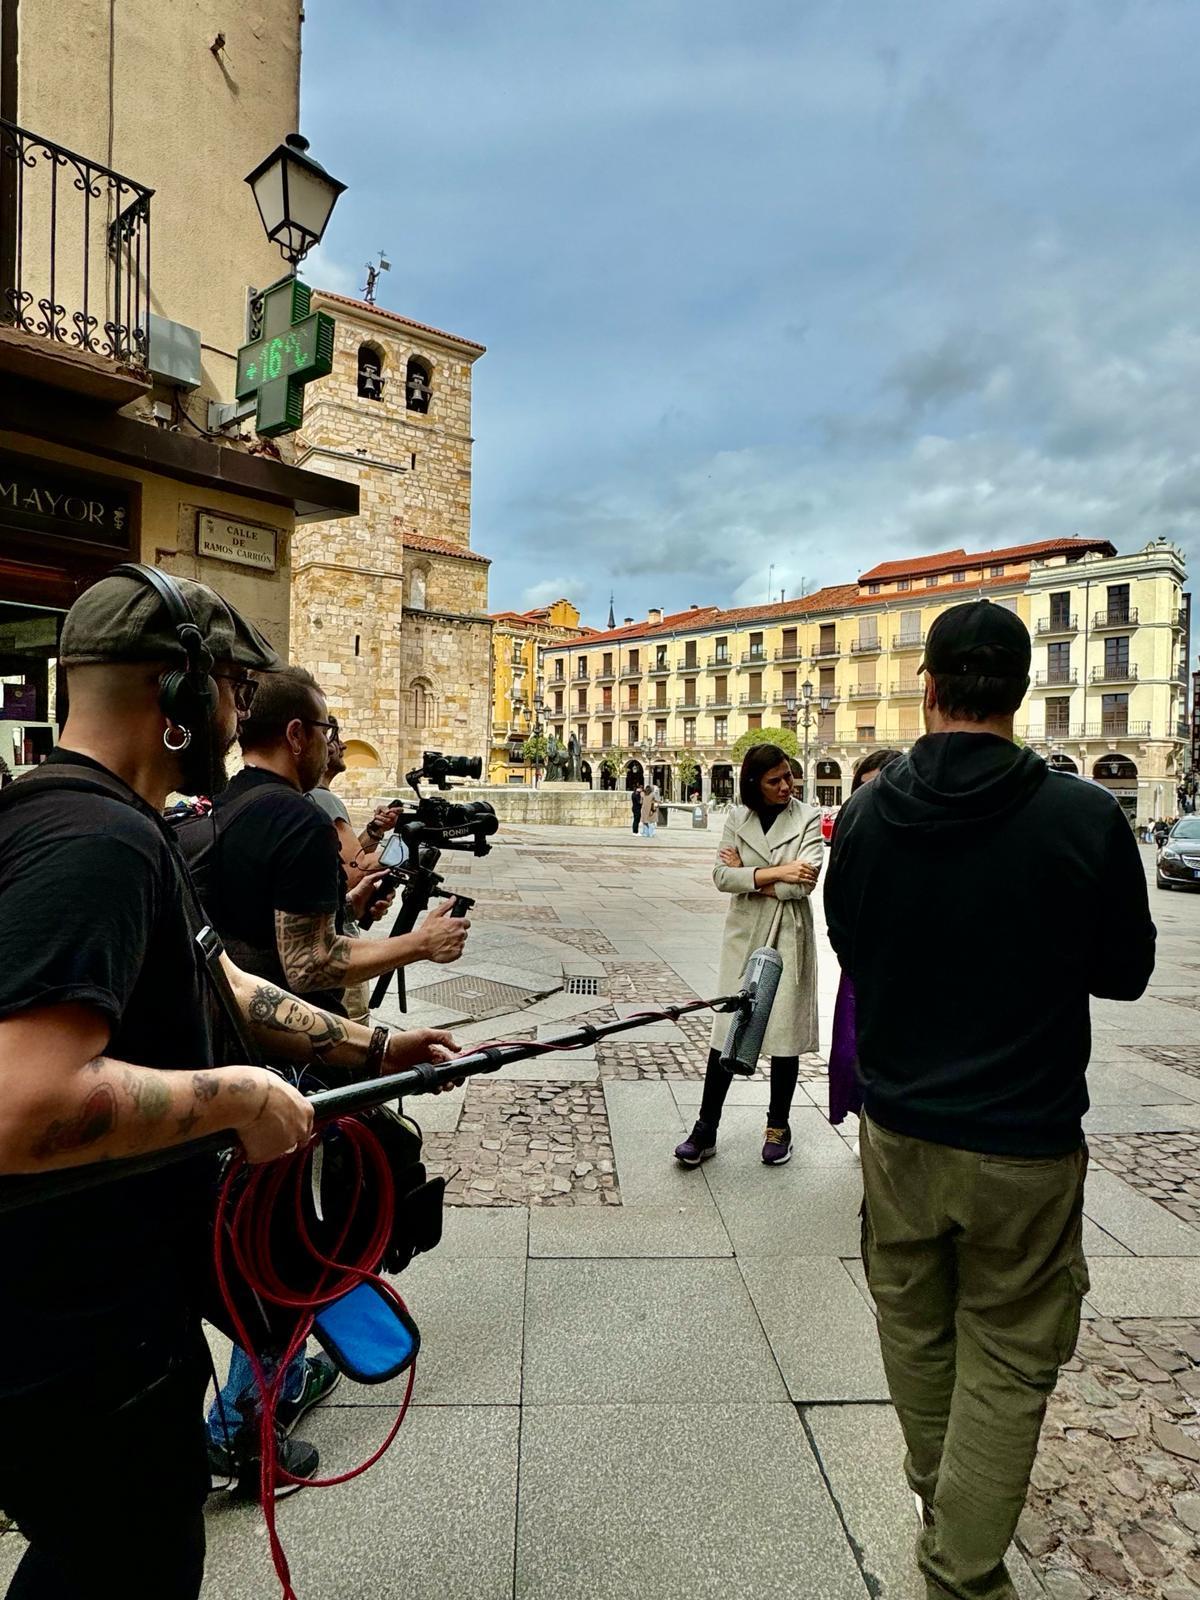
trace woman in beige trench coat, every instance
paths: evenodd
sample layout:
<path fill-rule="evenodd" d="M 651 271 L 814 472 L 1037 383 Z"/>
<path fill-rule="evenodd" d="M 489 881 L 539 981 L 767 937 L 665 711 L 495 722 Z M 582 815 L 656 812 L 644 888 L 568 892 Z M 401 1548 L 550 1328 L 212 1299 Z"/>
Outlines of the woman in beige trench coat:
<path fill-rule="evenodd" d="M 816 947 L 809 895 L 817 881 L 824 854 L 819 811 L 793 797 L 794 780 L 789 759 L 776 745 L 759 745 L 748 751 L 739 776 L 742 804 L 730 810 L 713 876 L 717 889 L 731 896 L 723 934 L 718 991 L 735 991 L 749 954 L 764 945 L 773 945 L 783 959 L 783 971 L 763 1043 L 763 1053 L 771 1057 L 771 1089 L 762 1159 L 768 1165 L 783 1165 L 791 1156 L 790 1108 L 798 1076 L 798 1056 L 818 1048 Z M 727 1013 L 715 1016 L 699 1117 L 690 1135 L 674 1151 L 682 1165 L 697 1166 L 715 1153 L 716 1135 L 731 1077 L 718 1060 L 732 1019 Z"/>

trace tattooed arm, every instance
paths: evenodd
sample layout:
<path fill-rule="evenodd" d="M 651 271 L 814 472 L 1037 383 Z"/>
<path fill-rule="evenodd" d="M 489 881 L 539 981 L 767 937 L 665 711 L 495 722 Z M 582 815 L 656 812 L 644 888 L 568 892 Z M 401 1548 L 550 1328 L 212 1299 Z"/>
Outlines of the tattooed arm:
<path fill-rule="evenodd" d="M 276 945 L 283 970 L 293 991 L 302 992 L 363 982 L 420 960 L 449 963 L 461 956 L 470 924 L 467 919 L 451 917 L 452 904 L 447 901 L 426 915 L 420 926 L 411 933 L 385 938 L 354 938 L 337 933 L 333 914 L 302 915 L 280 911 L 275 912 Z"/>
<path fill-rule="evenodd" d="M 236 1131 L 250 1160 L 269 1160 L 306 1139 L 313 1115 L 305 1099 L 275 1074 L 259 1067 L 235 1066 L 202 1070 L 162 1070 L 126 1063 L 103 1054 L 111 1034 L 107 1019 L 89 1006 L 73 1004 L 30 1009 L 0 1021 L 0 1174 L 31 1173 L 139 1154 L 176 1145 L 216 1131 Z"/>

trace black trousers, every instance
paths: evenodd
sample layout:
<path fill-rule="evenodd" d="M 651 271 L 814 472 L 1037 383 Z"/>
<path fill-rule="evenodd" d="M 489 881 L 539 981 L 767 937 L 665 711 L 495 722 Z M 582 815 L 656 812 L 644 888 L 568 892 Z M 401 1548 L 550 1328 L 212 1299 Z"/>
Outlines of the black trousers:
<path fill-rule="evenodd" d="M 203 1399 L 210 1368 L 199 1341 L 193 1352 L 165 1372 L 163 1358 L 149 1365 L 133 1357 L 120 1374 L 107 1371 L 35 1400 L 0 1400 L 0 1502 L 30 1543 L 7 1591 L 7 1600 L 129 1600 L 141 1594 L 159 1600 L 198 1600 L 205 1559 L 204 1501 L 210 1487 L 203 1419 Z"/>
<path fill-rule="evenodd" d="M 798 1076 L 799 1061 L 797 1056 L 772 1056 L 770 1060 L 770 1096 L 767 1121 L 769 1127 L 782 1127 L 787 1125 Z M 699 1119 L 715 1130 L 719 1125 L 724 1104 L 732 1079 L 731 1074 L 720 1064 L 720 1051 L 710 1048 L 702 1094 Z"/>

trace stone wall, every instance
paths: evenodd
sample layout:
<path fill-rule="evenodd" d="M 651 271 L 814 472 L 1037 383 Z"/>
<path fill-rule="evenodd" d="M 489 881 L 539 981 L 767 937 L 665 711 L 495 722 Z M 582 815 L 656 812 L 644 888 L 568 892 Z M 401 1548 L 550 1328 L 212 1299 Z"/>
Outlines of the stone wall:
<path fill-rule="evenodd" d="M 630 828 L 630 804 L 628 795 L 622 792 L 565 788 L 555 784 L 545 784 L 536 789 L 517 786 L 474 786 L 462 791 L 462 799 L 482 799 L 491 803 L 502 823 L 537 825 L 567 825 L 589 827 L 615 827 Z"/>
<path fill-rule="evenodd" d="M 490 619 L 405 609 L 400 634 L 400 678 L 399 771 L 401 775 L 419 762 L 423 749 L 436 749 L 451 755 L 480 756 L 486 765 L 491 702 L 491 626 Z"/>

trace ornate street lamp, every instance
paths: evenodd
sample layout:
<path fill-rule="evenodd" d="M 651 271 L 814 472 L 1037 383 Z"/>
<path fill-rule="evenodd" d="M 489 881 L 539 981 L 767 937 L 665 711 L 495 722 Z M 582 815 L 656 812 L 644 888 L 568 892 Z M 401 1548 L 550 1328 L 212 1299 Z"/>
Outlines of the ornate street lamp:
<path fill-rule="evenodd" d="M 810 680 L 806 679 L 801 687 L 801 698 L 799 702 L 794 691 L 789 690 L 784 697 L 784 724 L 794 733 L 798 723 L 804 730 L 803 766 L 804 800 L 809 801 L 811 791 L 809 781 L 809 761 L 810 733 L 817 714 L 823 715 L 827 713 L 831 703 L 830 696 L 826 693 L 819 694 L 816 708 L 812 705 L 814 689 Z"/>
<path fill-rule="evenodd" d="M 294 270 L 313 247 L 320 243 L 337 200 L 346 187 L 307 154 L 309 142 L 297 133 L 292 134 L 256 167 L 245 180 L 251 187 L 268 239 L 276 245 Z"/>

